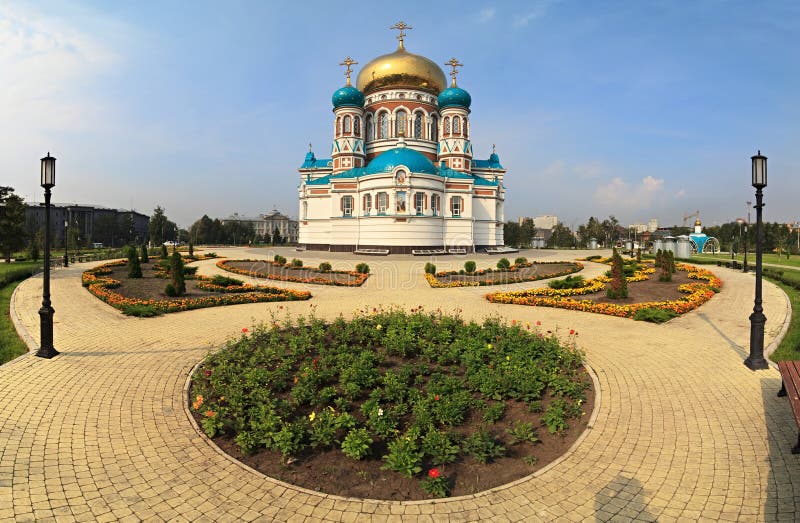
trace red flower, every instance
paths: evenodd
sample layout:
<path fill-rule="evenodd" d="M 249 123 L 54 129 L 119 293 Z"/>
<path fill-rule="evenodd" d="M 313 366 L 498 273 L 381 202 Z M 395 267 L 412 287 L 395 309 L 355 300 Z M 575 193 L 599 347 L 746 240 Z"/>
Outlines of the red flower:
<path fill-rule="evenodd" d="M 434 479 L 439 477 L 440 476 L 440 472 L 438 469 L 434 468 L 433 468 L 429 470 L 428 475 L 430 478 Z"/>
<path fill-rule="evenodd" d="M 440 400 L 440 396 L 439 395 L 435 395 L 435 401 L 439 401 Z"/>
<path fill-rule="evenodd" d="M 570 335 L 574 335 L 575 333 L 574 329 L 570 329 L 569 333 Z"/>
<path fill-rule="evenodd" d="M 206 377 L 210 377 L 212 375 L 212 371 L 210 370 L 205 370 L 205 373 Z"/>
<path fill-rule="evenodd" d="M 246 328 L 242 328 L 242 333 L 246 333 L 248 332 L 248 328 L 244 327 Z"/>
<path fill-rule="evenodd" d="M 541 321 L 537 321 L 536 324 L 537 326 L 541 326 Z"/>

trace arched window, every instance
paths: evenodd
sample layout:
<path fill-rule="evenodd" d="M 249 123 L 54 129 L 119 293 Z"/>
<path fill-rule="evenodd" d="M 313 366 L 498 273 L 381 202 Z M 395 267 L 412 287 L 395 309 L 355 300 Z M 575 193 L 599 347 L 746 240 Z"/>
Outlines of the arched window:
<path fill-rule="evenodd" d="M 337 117 L 336 122 L 336 134 L 339 135 L 341 134 L 341 117 Z"/>
<path fill-rule="evenodd" d="M 450 134 L 450 119 L 449 117 L 445 117 L 444 122 L 444 135 L 446 136 Z"/>
<path fill-rule="evenodd" d="M 452 217 L 460 217 L 463 211 L 463 198 L 459 196 L 453 196 L 450 200 L 450 209 Z"/>
<path fill-rule="evenodd" d="M 304 201 L 302 205 L 302 217 L 304 220 L 307 219 L 308 207 L 308 202 Z"/>
<path fill-rule="evenodd" d="M 366 131 L 365 136 L 366 140 L 370 140 L 374 139 L 373 132 L 373 119 L 371 115 L 366 116 Z"/>
<path fill-rule="evenodd" d="M 376 205 L 378 214 L 385 214 L 387 210 L 388 206 L 388 194 L 385 192 L 379 192 L 376 196 Z"/>
<path fill-rule="evenodd" d="M 461 130 L 460 128 L 461 126 L 461 121 L 459 116 L 454 116 L 453 119 L 453 134 L 460 134 Z"/>
<path fill-rule="evenodd" d="M 426 196 L 423 192 L 417 192 L 414 196 L 414 204 L 415 210 L 417 215 L 422 215 L 424 211 L 425 202 Z"/>
<path fill-rule="evenodd" d="M 351 117 L 348 115 L 346 115 L 343 120 L 343 131 L 348 134 L 351 133 Z"/>
<path fill-rule="evenodd" d="M 395 135 L 398 136 L 402 133 L 404 136 L 406 133 L 406 112 L 402 110 L 397 111 L 395 118 Z"/>
<path fill-rule="evenodd" d="M 463 119 L 463 135 L 465 138 L 468 137 L 469 133 L 469 127 L 468 120 L 465 116 Z"/>
<path fill-rule="evenodd" d="M 422 134 L 423 118 L 422 113 L 416 112 L 414 119 L 414 137 L 419 139 L 423 138 Z"/>
<path fill-rule="evenodd" d="M 438 216 L 440 212 L 440 196 L 436 194 L 434 194 L 431 198 L 431 207 L 432 213 L 434 216 Z"/>
<path fill-rule="evenodd" d="M 388 116 L 386 112 L 382 112 L 379 114 L 378 135 L 378 139 L 384 139 L 388 138 Z"/>
<path fill-rule="evenodd" d="M 343 216 L 350 217 L 353 215 L 353 204 L 354 200 L 352 195 L 344 195 L 341 200 L 341 208 Z"/>
<path fill-rule="evenodd" d="M 363 198 L 363 212 L 365 215 L 369 215 L 371 211 L 372 205 L 372 199 L 371 194 L 365 194 Z"/>
<path fill-rule="evenodd" d="M 431 118 L 430 137 L 431 141 L 438 141 L 438 119 L 434 114 Z"/>
<path fill-rule="evenodd" d="M 354 119 L 354 126 L 353 124 L 354 132 L 355 136 L 361 136 L 361 119 L 359 116 L 355 116 Z"/>

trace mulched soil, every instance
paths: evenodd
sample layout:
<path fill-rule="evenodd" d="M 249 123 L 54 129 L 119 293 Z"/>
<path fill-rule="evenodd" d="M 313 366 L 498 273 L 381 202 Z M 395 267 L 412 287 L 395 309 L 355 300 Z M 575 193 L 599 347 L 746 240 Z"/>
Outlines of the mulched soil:
<path fill-rule="evenodd" d="M 155 276 L 154 268 L 156 260 L 149 263 L 141 265 L 143 277 L 136 279 L 128 278 L 128 266 L 122 266 L 111 267 L 112 273 L 108 276 L 121 282 L 121 286 L 113 291 L 127 298 L 166 300 L 172 299 L 179 300 L 209 296 L 220 296 L 220 293 L 204 291 L 196 288 L 197 280 L 185 279 L 186 294 L 178 298 L 170 298 L 164 292 L 166 285 L 172 282 L 170 278 L 159 278 Z"/>
<path fill-rule="evenodd" d="M 656 273 L 649 275 L 649 280 L 638 282 L 631 282 L 627 283 L 628 297 L 623 299 L 611 299 L 606 296 L 605 290 L 595 293 L 571 297 L 577 300 L 587 299 L 600 303 L 612 303 L 622 305 L 656 301 L 671 301 L 679 299 L 687 295 L 678 290 L 678 285 L 689 283 L 702 283 L 702 281 L 689 279 L 685 271 L 676 271 L 672 276 L 672 282 L 662 282 L 658 279 L 661 271 L 657 269 Z"/>
<path fill-rule="evenodd" d="M 268 262 L 250 262 L 226 261 L 226 265 L 238 269 L 263 273 L 275 276 L 279 279 L 284 277 L 304 279 L 315 278 L 321 278 L 332 281 L 339 282 L 356 282 L 358 278 L 350 274 L 333 272 L 325 273 L 309 268 L 302 268 L 298 269 L 276 266 Z"/>
<path fill-rule="evenodd" d="M 536 278 L 541 279 L 551 277 L 556 274 L 560 274 L 569 271 L 574 270 L 575 265 L 570 263 L 538 264 L 534 263 L 531 267 L 523 267 L 515 271 L 497 272 L 487 273 L 480 275 L 472 275 L 462 274 L 436 276 L 437 280 L 444 284 L 454 282 L 490 282 L 494 284 L 502 284 L 515 281 L 522 279 L 527 280 Z"/>
<path fill-rule="evenodd" d="M 473 494 L 523 478 L 542 468 L 564 454 L 587 427 L 594 405 L 595 396 L 590 376 L 584 373 L 583 380 L 588 385 L 581 419 L 568 419 L 569 427 L 560 434 L 551 435 L 540 419 L 551 398 L 544 397 L 542 413 L 530 413 L 525 403 L 508 402 L 504 418 L 487 428 L 509 450 L 506 456 L 483 465 L 469 457 L 451 464 L 437 467 L 443 475 L 453 479 L 455 486 L 450 495 L 455 496 Z M 231 437 L 219 436 L 212 440 L 226 453 L 270 477 L 319 492 L 349 497 L 390 500 L 413 500 L 428 499 L 432 497 L 421 489 L 419 478 L 410 479 L 396 472 L 383 470 L 380 456 L 386 453 L 386 448 L 376 449 L 376 457 L 357 461 L 347 457 L 338 449 L 304 454 L 297 457 L 296 461 L 287 466 L 278 451 L 262 451 L 252 455 L 243 455 Z M 518 421 L 532 422 L 540 441 L 534 444 L 526 443 L 511 445 L 507 430 Z M 454 430 L 460 433 L 473 432 L 483 424 L 479 413 Z M 530 465 L 523 460 L 527 456 L 535 456 L 536 462 Z M 195 412 L 194 416 L 199 425 L 201 421 L 200 414 Z M 424 474 L 431 466 L 426 464 Z"/>

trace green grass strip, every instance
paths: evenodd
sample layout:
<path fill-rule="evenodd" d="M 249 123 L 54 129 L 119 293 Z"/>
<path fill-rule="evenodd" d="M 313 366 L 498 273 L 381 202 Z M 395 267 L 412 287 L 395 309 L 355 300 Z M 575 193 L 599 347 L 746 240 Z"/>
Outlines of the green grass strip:
<path fill-rule="evenodd" d="M 10 316 L 10 302 L 14 289 L 22 282 L 13 282 L 0 288 L 0 364 L 5 363 L 27 352 L 28 348 L 19 337 L 12 323 Z"/>
<path fill-rule="evenodd" d="M 772 361 L 800 360 L 800 290 L 784 283 L 771 278 L 765 278 L 774 283 L 784 290 L 789 298 L 792 308 L 792 315 L 790 324 L 787 332 L 780 344 L 770 357 Z"/>

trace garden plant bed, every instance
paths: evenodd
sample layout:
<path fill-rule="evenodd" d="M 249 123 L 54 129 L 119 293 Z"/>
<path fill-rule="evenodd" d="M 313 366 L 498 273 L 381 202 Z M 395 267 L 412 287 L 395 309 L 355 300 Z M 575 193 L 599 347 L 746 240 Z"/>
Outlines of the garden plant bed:
<path fill-rule="evenodd" d="M 283 301 L 308 300 L 311 296 L 309 292 L 262 286 L 240 286 L 222 287 L 214 285 L 210 278 L 188 276 L 185 281 L 186 294 L 176 297 L 168 297 L 165 293 L 165 287 L 168 281 L 164 276 L 163 270 L 157 268 L 156 261 L 141 265 L 143 278 L 129 278 L 127 261 L 122 260 L 104 264 L 84 272 L 82 278 L 83 285 L 95 296 L 127 314 L 149 316 L 157 314 L 232 304 Z"/>
<path fill-rule="evenodd" d="M 349 322 L 341 318 L 329 325 L 313 318 L 264 325 L 231 341 L 222 351 L 208 356 L 194 374 L 188 400 L 195 420 L 224 452 L 271 477 L 317 491 L 344 496 L 377 499 L 408 500 L 476 493 L 525 477 L 563 454 L 586 428 L 594 402 L 592 382 L 575 347 L 575 333 L 563 344 L 554 336 L 526 325 L 508 326 L 494 319 L 479 325 L 450 316 L 393 310 L 359 315 Z"/>
<path fill-rule="evenodd" d="M 676 271 L 672 276 L 671 281 L 660 281 L 658 272 L 652 266 L 652 262 L 645 260 L 637 264 L 638 270 L 631 276 L 626 278 L 628 283 L 628 294 L 627 298 L 611 299 L 606 296 L 606 288 L 610 280 L 608 276 L 602 276 L 584 281 L 582 285 L 576 288 L 565 289 L 541 288 L 518 291 L 490 293 L 485 296 L 489 302 L 562 308 L 660 322 L 695 309 L 713 297 L 722 288 L 722 281 L 709 271 L 687 264 L 675 264 Z M 666 316 L 659 314 L 658 320 L 642 317 L 644 313 L 661 310 Z"/>
<path fill-rule="evenodd" d="M 303 266 L 299 267 L 263 260 L 222 260 L 217 263 L 218 268 L 237 274 L 258 278 L 264 278 L 274 280 L 313 284 L 341 286 L 361 286 L 369 275 L 353 271 L 321 271 L 317 268 Z"/>
<path fill-rule="evenodd" d="M 440 288 L 451 287 L 500 285 L 534 281 L 568 275 L 583 270 L 583 265 L 577 262 L 528 262 L 520 265 L 512 265 L 507 269 L 481 269 L 469 274 L 464 271 L 444 271 L 433 274 L 426 273 L 426 278 L 431 287 Z"/>

